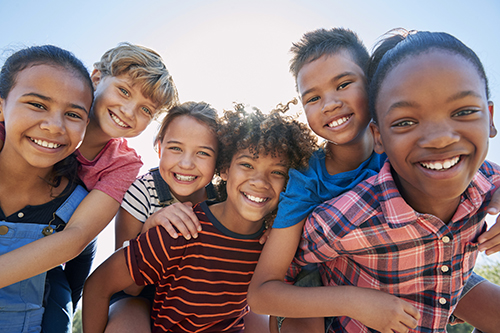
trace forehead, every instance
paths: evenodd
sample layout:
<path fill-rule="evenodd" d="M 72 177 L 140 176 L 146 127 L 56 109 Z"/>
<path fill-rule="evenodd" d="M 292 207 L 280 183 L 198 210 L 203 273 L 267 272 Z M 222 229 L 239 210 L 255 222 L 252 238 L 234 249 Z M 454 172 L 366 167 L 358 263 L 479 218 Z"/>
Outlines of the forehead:
<path fill-rule="evenodd" d="M 486 91 L 484 79 L 479 74 L 477 70 L 473 64 L 462 56 L 448 51 L 440 50 L 433 50 L 427 52 L 405 58 L 393 68 L 388 73 L 381 84 L 377 99 L 377 113 L 379 116 L 384 109 L 383 106 L 387 106 L 396 101 L 425 101 L 429 100 L 438 101 L 446 101 L 457 94 L 471 92 L 486 100 Z"/>
<path fill-rule="evenodd" d="M 263 148 L 256 154 L 255 150 L 250 148 L 245 148 L 247 149 L 242 149 L 238 151 L 233 157 L 233 161 L 242 158 L 250 158 L 254 160 L 264 161 L 268 162 L 272 164 L 280 164 L 287 165 L 288 161 L 288 157 L 287 154 L 281 151 L 266 152 Z"/>
<path fill-rule="evenodd" d="M 304 64 L 297 74 L 297 87 L 300 94 L 316 84 L 321 84 L 322 81 L 326 79 L 330 79 L 347 72 L 351 73 L 364 79 L 365 78 L 365 74 L 363 70 L 355 61 L 352 55 L 352 53 L 344 49 L 342 49 L 333 54 L 327 54 L 323 55 L 317 59 Z"/>

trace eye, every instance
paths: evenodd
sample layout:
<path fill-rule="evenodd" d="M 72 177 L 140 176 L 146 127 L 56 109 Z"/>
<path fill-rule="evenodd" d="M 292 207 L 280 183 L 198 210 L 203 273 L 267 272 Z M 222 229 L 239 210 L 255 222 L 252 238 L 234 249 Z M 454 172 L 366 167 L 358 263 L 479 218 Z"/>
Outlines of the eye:
<path fill-rule="evenodd" d="M 342 90 L 344 89 L 352 83 L 353 82 L 347 81 L 349 82 L 345 82 L 339 85 L 337 89 L 338 90 Z"/>
<path fill-rule="evenodd" d="M 153 113 L 152 112 L 149 108 L 145 107 L 143 107 L 141 108 L 144 113 L 150 116 L 152 116 Z"/>
<path fill-rule="evenodd" d="M 126 89 L 119 87 L 119 89 L 123 95 L 127 96 L 128 98 L 130 95 L 130 94 Z"/>
<path fill-rule="evenodd" d="M 315 102 L 319 100 L 320 99 L 319 96 L 315 96 L 311 98 L 307 100 L 306 99 L 306 104 Z"/>
<path fill-rule="evenodd" d="M 272 174 L 278 175 L 286 178 L 287 177 L 287 173 L 283 171 L 279 170 L 275 170 L 277 171 L 273 171 Z"/>
<path fill-rule="evenodd" d="M 392 124 L 391 127 L 399 128 L 408 127 L 416 124 L 417 123 L 411 120 L 404 120 Z"/>
<path fill-rule="evenodd" d="M 46 107 L 43 105 L 39 103 L 33 102 L 31 102 L 27 103 L 35 107 L 36 108 L 37 108 L 41 109 L 46 110 Z"/>
<path fill-rule="evenodd" d="M 182 151 L 180 147 L 174 146 L 166 148 L 169 150 L 170 150 L 178 152 Z"/>
<path fill-rule="evenodd" d="M 204 151 L 200 151 L 199 153 L 198 151 L 198 154 L 204 156 L 211 157 L 211 154 L 208 153 Z"/>
<path fill-rule="evenodd" d="M 463 109 L 465 110 L 460 110 L 452 115 L 452 117 L 456 117 L 465 116 L 473 114 L 477 112 L 479 112 L 479 110 Z"/>
<path fill-rule="evenodd" d="M 79 119 L 83 119 L 79 113 L 75 112 L 67 112 L 66 114 L 70 117 L 72 118 Z"/>
<path fill-rule="evenodd" d="M 248 163 L 240 163 L 240 165 L 244 167 L 249 169 L 253 169 L 252 165 Z"/>

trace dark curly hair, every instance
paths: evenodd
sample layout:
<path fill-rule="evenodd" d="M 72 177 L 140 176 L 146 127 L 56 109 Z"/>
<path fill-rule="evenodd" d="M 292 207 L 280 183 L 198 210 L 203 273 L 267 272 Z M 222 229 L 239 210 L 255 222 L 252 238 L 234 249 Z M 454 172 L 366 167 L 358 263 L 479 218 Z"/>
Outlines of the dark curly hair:
<path fill-rule="evenodd" d="M 288 116 L 283 115 L 289 108 L 290 103 L 298 103 L 294 100 L 284 105 L 280 104 L 268 114 L 263 113 L 255 107 L 249 113 L 242 104 L 235 104 L 234 110 L 224 111 L 218 135 L 220 144 L 216 173 L 218 175 L 229 167 L 233 157 L 241 150 L 248 149 L 257 158 L 259 154 L 275 156 L 281 154 L 287 155 L 289 168 L 306 168 L 313 151 L 317 149 L 317 139 L 306 125 Z M 227 199 L 226 182 L 221 180 L 218 184 L 219 201 Z"/>

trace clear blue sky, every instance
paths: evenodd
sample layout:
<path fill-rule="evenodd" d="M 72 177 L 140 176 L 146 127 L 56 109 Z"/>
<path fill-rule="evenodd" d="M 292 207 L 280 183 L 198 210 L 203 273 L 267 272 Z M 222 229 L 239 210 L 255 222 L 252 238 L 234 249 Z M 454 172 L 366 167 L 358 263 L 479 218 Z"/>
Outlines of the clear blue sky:
<path fill-rule="evenodd" d="M 105 51 L 123 41 L 127 41 L 153 48 L 161 54 L 172 73 L 179 90 L 181 100 L 204 100 L 219 109 L 230 108 L 234 101 L 257 106 L 266 112 L 279 102 L 286 102 L 295 96 L 294 81 L 288 72 L 289 50 L 291 43 L 298 40 L 304 32 L 318 28 L 339 26 L 349 28 L 357 32 L 370 50 L 380 35 L 393 28 L 401 27 L 418 30 L 443 31 L 453 34 L 474 50 L 482 60 L 490 80 L 491 100 L 497 105 L 496 124 L 500 127 L 500 39 L 497 35 L 500 30 L 500 0 L 477 0 L 367 1 L 305 0 L 301 1 L 243 0 L 136 1 L 124 0 L 78 1 L 0 0 L 1 15 L 0 24 L 0 65 L 12 51 L 30 45 L 54 44 L 74 52 L 90 69 Z M 157 124 L 153 124 L 142 136 L 130 142 L 143 157 L 146 169 L 156 165 L 157 158 L 152 149 L 152 140 Z M 491 140 L 488 158 L 500 164 L 500 138 Z M 111 250 L 114 244 L 109 233 L 104 237 Z"/>

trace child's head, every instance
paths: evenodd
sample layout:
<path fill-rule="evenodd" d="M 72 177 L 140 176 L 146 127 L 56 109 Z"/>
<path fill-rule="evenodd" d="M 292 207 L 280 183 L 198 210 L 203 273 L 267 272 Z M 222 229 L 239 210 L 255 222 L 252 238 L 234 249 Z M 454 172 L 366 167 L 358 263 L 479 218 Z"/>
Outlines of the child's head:
<path fill-rule="evenodd" d="M 7 59 L 0 72 L 0 120 L 5 122 L 6 135 L 2 153 L 19 158 L 36 168 L 52 168 L 53 171 L 48 180 L 57 184 L 61 176 L 69 177 L 76 176 L 75 170 L 67 165 L 76 166 L 72 161 L 65 160 L 80 144 L 84 136 L 93 97 L 93 88 L 88 72 L 84 66 L 72 53 L 51 45 L 24 48 L 13 54 Z"/>
<path fill-rule="evenodd" d="M 488 148 L 488 139 L 496 134 L 493 122 L 493 104 L 488 102 L 488 86 L 484 68 L 475 53 L 456 38 L 445 33 L 420 32 L 404 33 L 390 37 L 381 43 L 374 55 L 379 61 L 370 84 L 370 104 L 375 124 L 373 128 L 377 153 L 386 152 L 396 174 L 395 178 L 405 199 L 416 208 L 423 200 L 455 199 L 460 197 L 485 159 Z"/>
<path fill-rule="evenodd" d="M 316 134 L 332 143 L 343 144 L 354 142 L 365 135 L 370 121 L 368 109 L 366 78 L 366 74 L 369 58 L 369 54 L 362 42 L 355 33 L 349 30 L 340 28 L 336 28 L 328 30 L 321 29 L 306 33 L 298 43 L 293 44 L 291 51 L 293 55 L 291 62 L 290 69 L 296 81 L 297 90 L 301 99 L 309 125 Z"/>
<path fill-rule="evenodd" d="M 208 104 L 203 102 L 186 102 L 169 110 L 163 121 L 155 140 L 155 145 L 158 149 L 160 160 L 160 173 L 169 186 L 175 197 L 182 202 L 192 200 L 191 195 L 204 191 L 204 187 L 211 181 L 214 175 L 219 146 L 217 136 L 217 132 L 219 125 L 217 111 Z"/>
<path fill-rule="evenodd" d="M 223 180 L 219 183 L 219 194 L 221 200 L 242 200 L 242 208 L 245 200 L 254 202 L 254 205 L 265 205 L 266 215 L 276 209 L 280 193 L 286 185 L 289 168 L 305 168 L 309 159 L 316 146 L 316 139 L 305 125 L 281 114 L 282 110 L 274 110 L 269 114 L 264 114 L 256 108 L 247 113 L 242 105 L 235 105 L 235 111 L 225 111 L 221 127 L 218 133 L 221 147 L 218 161 L 217 172 Z M 231 177 L 239 171 L 240 175 L 239 183 L 235 183 Z M 239 191 L 230 191 L 236 186 L 240 186 Z M 245 196 L 239 199 L 230 196 Z M 241 180 L 241 176 L 248 179 Z"/>
<path fill-rule="evenodd" d="M 102 129 L 112 137 L 133 137 L 139 135 L 146 127 L 153 118 L 166 111 L 178 104 L 178 96 L 176 87 L 171 76 L 159 54 L 152 50 L 144 47 L 127 43 L 123 43 L 108 51 L 102 56 L 100 61 L 94 64 L 95 69 L 92 74 L 92 78 L 96 92 L 93 115 L 99 123 Z M 112 122 L 107 125 L 111 118 Z"/>

